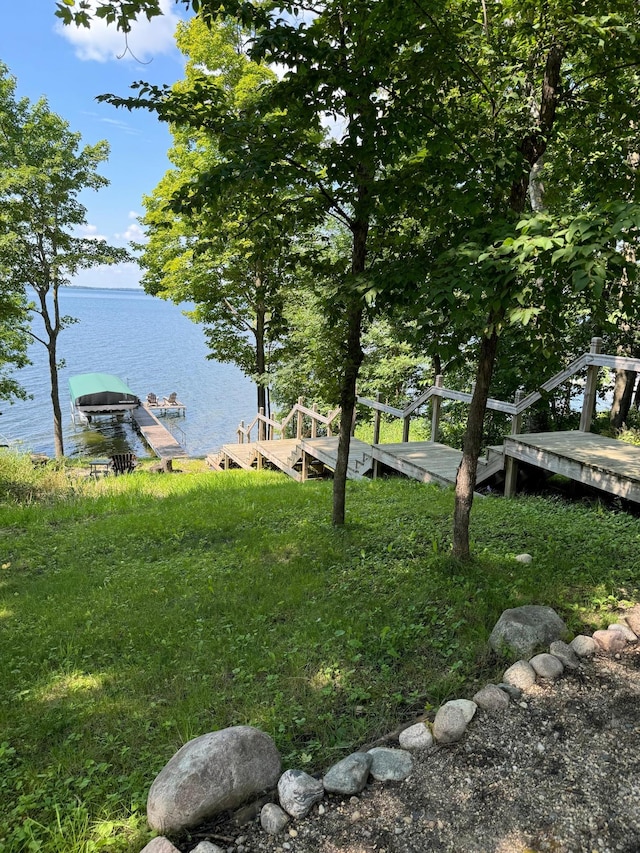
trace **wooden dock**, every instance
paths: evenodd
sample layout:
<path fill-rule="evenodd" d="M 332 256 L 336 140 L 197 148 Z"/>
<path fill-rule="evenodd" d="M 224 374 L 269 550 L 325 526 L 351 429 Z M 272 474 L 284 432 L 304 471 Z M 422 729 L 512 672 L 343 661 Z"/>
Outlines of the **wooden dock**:
<path fill-rule="evenodd" d="M 162 459 L 168 459 L 188 456 L 187 452 L 177 440 L 160 422 L 147 407 L 139 404 L 132 412 L 132 417 L 137 428 L 155 455 Z"/>
<path fill-rule="evenodd" d="M 504 455 L 518 462 L 523 462 L 552 473 L 556 473 L 583 484 L 640 504 L 640 448 L 618 440 L 582 431 L 563 432 L 520 434 L 506 437 L 504 441 Z M 509 495 L 514 491 L 508 490 Z"/>

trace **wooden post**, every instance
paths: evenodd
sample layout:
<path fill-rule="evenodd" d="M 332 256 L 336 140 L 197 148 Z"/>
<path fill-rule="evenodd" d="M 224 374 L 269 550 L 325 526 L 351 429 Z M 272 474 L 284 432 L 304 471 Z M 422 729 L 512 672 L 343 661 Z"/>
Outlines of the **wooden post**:
<path fill-rule="evenodd" d="M 372 445 L 378 445 L 380 441 L 380 430 L 381 414 L 379 410 L 375 408 L 374 413 L 374 419 Z M 378 460 L 374 457 L 372 469 L 372 475 L 373 479 L 377 479 L 378 475 Z M 381 393 L 376 391 L 376 402 L 380 404 L 381 398 Z"/>
<path fill-rule="evenodd" d="M 306 482 L 308 478 L 308 455 L 303 449 L 302 455 L 301 478 L 302 482 Z"/>
<path fill-rule="evenodd" d="M 300 440 L 303 436 L 303 414 L 299 409 L 297 415 L 297 425 L 296 438 Z M 302 406 L 303 401 L 304 397 L 298 397 L 298 406 Z"/>
<path fill-rule="evenodd" d="M 260 407 L 259 411 L 258 430 L 258 440 L 260 441 L 264 440 L 265 434 L 265 425 L 262 419 L 264 416 L 264 407 Z"/>
<path fill-rule="evenodd" d="M 505 478 L 504 489 L 504 493 L 506 497 L 513 497 L 516 492 L 518 469 L 518 462 L 512 457 L 506 457 L 504 461 Z M 522 413 L 515 413 L 512 417 L 511 435 L 516 435 L 521 432 L 522 418 Z M 520 391 L 516 391 L 515 402 L 516 406 L 521 400 L 524 394 Z"/>
<path fill-rule="evenodd" d="M 313 416 L 311 424 L 311 438 L 314 439 L 317 437 L 317 420 Z M 312 411 L 317 414 L 317 405 L 315 402 L 312 407 Z"/>
<path fill-rule="evenodd" d="M 243 442 L 244 444 L 244 425 L 245 427 L 244 421 L 241 421 L 238 429 L 237 432 L 238 443 L 242 444 Z"/>
<path fill-rule="evenodd" d="M 379 443 L 380 439 L 380 428 L 381 414 L 379 409 L 375 409 L 374 412 L 373 437 L 372 442 L 374 445 Z M 381 398 L 381 393 L 376 391 L 376 402 L 380 404 Z"/>
<path fill-rule="evenodd" d="M 591 422 L 594 413 L 599 369 L 598 365 L 592 365 L 587 368 L 587 376 L 579 429 L 584 432 L 590 432 Z M 602 339 L 598 337 L 594 337 L 591 341 L 590 353 L 597 354 L 601 352 L 602 343 Z"/>
<path fill-rule="evenodd" d="M 431 439 L 434 443 L 438 441 L 440 416 L 441 412 L 441 404 L 442 400 L 440 396 L 434 395 L 432 398 L 432 416 Z M 439 388 L 443 388 L 443 375 L 440 374 L 435 377 L 435 387 Z"/>

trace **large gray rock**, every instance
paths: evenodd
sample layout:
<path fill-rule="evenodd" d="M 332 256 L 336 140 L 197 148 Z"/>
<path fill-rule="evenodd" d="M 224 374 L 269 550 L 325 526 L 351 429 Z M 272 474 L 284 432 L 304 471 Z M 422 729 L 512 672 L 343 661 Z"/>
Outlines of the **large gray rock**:
<path fill-rule="evenodd" d="M 567 628 L 564 622 L 552 608 L 546 606 L 532 605 L 526 605 L 521 607 L 505 610 L 494 627 L 489 639 L 489 643 L 494 651 L 500 654 L 508 654 L 518 657 L 527 658 L 531 657 L 536 649 L 543 646 L 548 647 L 551 642 L 562 638 L 567 632 Z"/>
<path fill-rule="evenodd" d="M 147 804 L 147 818 L 152 829 L 169 834 L 176 834 L 230 808 L 234 808 L 261 791 L 276 785 L 281 769 L 280 756 L 271 738 L 257 729 L 247 726 L 238 726 L 203 735 L 187 743 L 173 756 L 154 781 L 149 792 Z"/>
<path fill-rule="evenodd" d="M 379 781 L 401 781 L 407 778 L 413 770 L 413 760 L 411 756 L 407 751 L 400 749 L 395 749 L 384 747 L 375 747 L 367 752 L 372 759 L 370 771 L 373 778 Z"/>
<path fill-rule="evenodd" d="M 347 756 L 329 769 L 323 780 L 324 789 L 329 792 L 344 795 L 354 795 L 361 792 L 366 785 L 373 759 L 370 754 L 359 752 Z"/>
<path fill-rule="evenodd" d="M 295 818 L 301 818 L 306 816 L 314 805 L 322 800 L 324 795 L 324 788 L 321 781 L 302 771 L 291 769 L 282 774 L 278 782 L 278 794 L 282 808 L 290 815 Z"/>
<path fill-rule="evenodd" d="M 563 673 L 564 667 L 560 659 L 552 654 L 542 653 L 533 657 L 529 662 L 538 677 L 550 680 L 554 680 L 560 677 Z"/>

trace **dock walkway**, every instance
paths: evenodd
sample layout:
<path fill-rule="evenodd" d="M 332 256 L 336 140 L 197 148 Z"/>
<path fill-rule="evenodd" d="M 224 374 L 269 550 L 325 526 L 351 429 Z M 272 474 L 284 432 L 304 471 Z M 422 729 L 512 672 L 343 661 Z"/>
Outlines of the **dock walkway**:
<path fill-rule="evenodd" d="M 132 410 L 132 417 L 141 435 L 156 455 L 162 459 L 167 459 L 188 456 L 187 452 L 177 440 L 160 422 L 147 407 L 140 405 Z"/>

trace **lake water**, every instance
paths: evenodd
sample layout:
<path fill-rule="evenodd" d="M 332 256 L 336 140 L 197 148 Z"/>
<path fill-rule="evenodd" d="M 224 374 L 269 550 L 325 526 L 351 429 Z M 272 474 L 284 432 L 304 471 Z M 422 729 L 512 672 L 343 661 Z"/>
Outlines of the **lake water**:
<path fill-rule="evenodd" d="M 136 290 L 115 290 L 91 288 L 63 288 L 60 293 L 61 312 L 79 320 L 61 333 L 58 340 L 58 358 L 66 363 L 60 371 L 60 399 L 63 415 L 65 456 L 100 456 L 130 450 L 141 456 L 150 455 L 128 419 L 102 419 L 87 427 L 72 423 L 68 386 L 68 377 L 81 373 L 98 372 L 118 375 L 143 401 L 150 391 L 161 397 L 175 391 L 186 406 L 186 417 L 165 417 L 161 421 L 172 430 L 191 456 L 203 456 L 227 442 L 235 441 L 238 422 L 252 420 L 256 413 L 256 394 L 254 385 L 234 366 L 209 360 L 203 329 L 183 315 L 183 308 Z M 54 455 L 51 400 L 46 348 L 35 342 L 30 349 L 31 365 L 14 374 L 33 399 L 0 404 L 0 434 L 18 443 L 21 450 Z M 39 317 L 35 317 L 33 329 L 37 334 Z"/>

